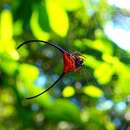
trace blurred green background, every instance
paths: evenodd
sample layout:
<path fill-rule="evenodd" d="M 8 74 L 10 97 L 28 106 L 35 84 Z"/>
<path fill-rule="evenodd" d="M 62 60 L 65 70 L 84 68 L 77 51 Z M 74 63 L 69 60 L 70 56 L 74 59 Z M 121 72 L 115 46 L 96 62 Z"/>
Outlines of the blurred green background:
<path fill-rule="evenodd" d="M 0 3 L 0 130 L 129 130 L 130 112 L 130 42 L 130 2 L 127 0 L 81 0 L 24 0 L 1 0 Z M 28 97 L 37 94 L 42 91 L 54 82 L 60 74 L 62 72 L 63 66 L 62 56 L 56 49 L 43 44 L 37 43 L 24 46 L 18 50 L 15 48 L 22 42 L 31 39 L 39 39 L 49 41 L 62 47 L 70 52 L 78 51 L 86 57 L 85 66 L 78 72 L 74 72 L 70 73 L 51 90 L 38 98 L 31 100 L 25 100 L 25 97 Z"/>

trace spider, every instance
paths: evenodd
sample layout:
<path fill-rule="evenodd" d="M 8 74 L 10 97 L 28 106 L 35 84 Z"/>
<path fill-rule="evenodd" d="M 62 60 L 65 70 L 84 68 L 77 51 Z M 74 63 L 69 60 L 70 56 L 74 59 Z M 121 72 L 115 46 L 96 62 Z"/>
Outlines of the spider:
<path fill-rule="evenodd" d="M 24 45 L 27 44 L 35 42 L 39 42 L 48 44 L 48 45 L 52 46 L 57 49 L 62 53 L 63 57 L 64 64 L 63 71 L 57 80 L 48 88 L 42 92 L 34 96 L 28 97 L 25 99 L 32 99 L 37 97 L 43 94 L 49 90 L 57 84 L 57 82 L 59 82 L 64 76 L 65 75 L 70 72 L 79 70 L 83 65 L 84 61 L 83 55 L 82 57 L 81 54 L 77 52 L 71 53 L 68 52 L 62 48 L 57 45 L 54 44 L 43 40 L 29 40 L 27 41 L 26 41 L 19 45 L 17 48 L 18 49 Z"/>

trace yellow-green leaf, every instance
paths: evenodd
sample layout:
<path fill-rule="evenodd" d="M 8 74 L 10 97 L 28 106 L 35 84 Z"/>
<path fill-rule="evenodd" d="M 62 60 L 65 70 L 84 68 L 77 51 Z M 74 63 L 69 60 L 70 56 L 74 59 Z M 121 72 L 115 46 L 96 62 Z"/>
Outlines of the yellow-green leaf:
<path fill-rule="evenodd" d="M 49 18 L 50 26 L 55 33 L 62 37 L 66 36 L 69 26 L 69 23 L 68 16 L 65 10 L 60 3 L 59 0 L 55 0 L 55 2 L 52 0 L 46 0 L 46 5 Z"/>
<path fill-rule="evenodd" d="M 39 18 L 38 13 L 39 12 L 35 11 L 32 13 L 32 15 L 30 23 L 31 28 L 34 35 L 37 39 L 41 39 L 48 40 L 50 36 L 48 32 L 43 31 L 38 22 L 38 16 Z"/>
<path fill-rule="evenodd" d="M 39 71 L 35 66 L 27 64 L 22 64 L 22 66 L 21 64 L 19 68 L 20 74 L 19 72 L 20 76 L 19 74 L 20 78 L 21 79 L 25 81 L 31 81 L 31 82 L 35 80 L 36 80 L 37 76 L 38 78 L 39 72 Z"/>
<path fill-rule="evenodd" d="M 64 8 L 69 11 L 73 11 L 79 9 L 81 6 L 82 8 L 83 2 L 80 0 L 70 0 L 72 1 L 68 0 L 61 0 L 61 2 Z"/>
<path fill-rule="evenodd" d="M 6 60 L 2 62 L 1 65 L 2 68 L 4 72 L 10 75 L 12 75 L 16 72 L 18 64 L 16 61 L 11 60 L 7 61 L 9 60 Z"/>
<path fill-rule="evenodd" d="M 115 70 L 113 66 L 107 63 L 102 63 L 99 67 L 98 66 L 94 72 L 94 75 L 97 79 L 99 83 L 104 84 L 108 83 L 111 79 L 113 74 L 114 74 Z"/>
<path fill-rule="evenodd" d="M 75 93 L 75 91 L 73 87 L 72 86 L 69 86 L 65 87 L 62 93 L 64 97 L 70 97 L 74 95 Z"/>
<path fill-rule="evenodd" d="M 11 11 L 7 10 L 3 10 L 1 14 L 0 27 L 0 35 L 1 33 L 0 38 L 0 44 L 1 42 L 0 47 L 0 53 L 3 53 L 3 55 L 8 57 L 9 58 L 16 60 L 18 60 L 19 56 L 16 50 L 15 43 L 15 41 L 13 39 L 13 20 Z"/>
<path fill-rule="evenodd" d="M 23 25 L 23 22 L 21 20 L 17 20 L 14 24 L 14 30 L 13 31 L 14 35 L 21 35 L 23 31 L 23 27 L 22 29 Z"/>
<path fill-rule="evenodd" d="M 88 55 L 84 54 L 83 56 L 82 54 L 84 61 L 84 65 L 87 66 L 92 67 L 90 68 L 96 69 L 102 62 L 97 60 L 97 59 L 90 55 Z"/>
<path fill-rule="evenodd" d="M 90 86 L 86 86 L 83 88 L 83 92 L 88 95 L 92 97 L 96 97 L 97 98 L 103 96 L 103 91 L 100 89 L 93 85 L 88 85 Z"/>
<path fill-rule="evenodd" d="M 0 29 L 1 33 L 0 32 L 1 36 L 1 39 L 7 39 L 5 40 L 10 39 L 11 39 L 13 34 L 13 24 L 12 13 L 8 10 L 3 10 L 1 14 L 1 24 L 0 25 L 1 25 Z"/>
<path fill-rule="evenodd" d="M 99 51 L 106 54 L 111 54 L 109 55 L 113 54 L 113 49 L 111 43 L 106 40 L 102 39 L 98 39 L 93 41 L 94 40 L 84 39 L 83 42 L 85 45 L 89 47 Z"/>

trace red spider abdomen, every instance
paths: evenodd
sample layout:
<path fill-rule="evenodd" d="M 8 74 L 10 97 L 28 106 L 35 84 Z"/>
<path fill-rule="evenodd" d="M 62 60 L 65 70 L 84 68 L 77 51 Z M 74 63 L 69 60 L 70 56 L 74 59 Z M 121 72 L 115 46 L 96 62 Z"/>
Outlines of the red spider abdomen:
<path fill-rule="evenodd" d="M 76 68 L 74 59 L 69 53 L 65 52 L 63 55 L 64 63 L 64 73 L 67 73 L 75 70 L 75 68 Z"/>

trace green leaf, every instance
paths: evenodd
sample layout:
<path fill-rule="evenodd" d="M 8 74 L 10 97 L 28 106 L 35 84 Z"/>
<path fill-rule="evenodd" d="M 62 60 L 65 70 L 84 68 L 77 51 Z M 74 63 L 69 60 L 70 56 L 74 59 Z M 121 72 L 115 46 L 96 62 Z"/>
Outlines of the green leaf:
<path fill-rule="evenodd" d="M 0 65 L 4 72 L 10 75 L 12 75 L 16 72 L 18 65 L 19 64 L 15 61 L 11 60 L 8 61 L 8 60 L 4 61 L 0 64 L 2 65 Z"/>
<path fill-rule="evenodd" d="M 13 31 L 14 35 L 21 35 L 23 31 L 23 27 L 22 29 L 23 25 L 23 22 L 21 20 L 17 20 L 14 24 L 14 30 Z"/>
<path fill-rule="evenodd" d="M 36 9 L 37 9 L 39 14 L 39 19 L 38 17 L 40 26 L 45 32 L 50 32 L 50 29 L 49 20 L 46 8 L 45 4 L 41 4 L 43 5 L 39 4 Z"/>
<path fill-rule="evenodd" d="M 98 39 L 93 41 L 88 39 L 84 39 L 83 41 L 85 45 L 86 45 L 91 48 L 99 51 L 106 54 L 113 54 L 113 49 L 111 43 L 106 40 L 102 39 Z"/>
<path fill-rule="evenodd" d="M 114 74 L 115 70 L 112 65 L 111 65 L 107 63 L 102 63 L 99 67 L 98 66 L 94 72 L 94 75 L 97 79 L 99 83 L 104 84 L 108 83 L 111 79 L 113 74 Z"/>
<path fill-rule="evenodd" d="M 91 68 L 96 69 L 102 62 L 97 60 L 96 58 L 90 55 L 83 54 L 82 56 L 83 56 L 85 66 L 89 66 Z"/>
<path fill-rule="evenodd" d="M 39 19 L 39 15 L 37 11 L 35 10 L 32 14 L 31 20 L 30 23 L 31 28 L 34 35 L 37 39 L 41 39 L 48 40 L 50 37 L 49 33 L 44 31 L 44 29 L 43 31 L 39 24 L 39 20 L 37 19 Z"/>
<path fill-rule="evenodd" d="M 12 39 L 8 40 L 10 39 L 2 39 L 4 40 L 0 40 L 0 53 L 2 53 L 3 57 L 4 57 L 14 60 L 18 60 L 19 59 L 19 55 L 17 51 L 16 52 L 15 41 Z"/>
<path fill-rule="evenodd" d="M 68 16 L 66 12 L 62 6 L 61 5 L 59 1 L 57 0 L 55 2 L 52 0 L 46 0 L 46 5 L 49 18 L 50 25 L 54 32 L 60 36 L 62 37 L 66 36 L 69 28 L 69 23 Z"/>
<path fill-rule="evenodd" d="M 88 95 L 92 97 L 96 97 L 97 98 L 103 96 L 103 91 L 100 89 L 93 85 L 88 85 L 90 86 L 86 86 L 83 88 L 83 92 Z"/>
<path fill-rule="evenodd" d="M 60 0 L 62 4 L 62 5 L 66 10 L 70 11 L 74 11 L 82 7 L 83 3 L 82 0 L 70 0 L 72 1 L 68 0 Z"/>
<path fill-rule="evenodd" d="M 116 72 L 117 75 L 118 73 L 118 77 L 117 82 L 116 81 L 114 86 L 115 86 L 114 90 L 115 88 L 114 92 L 115 90 L 115 96 L 118 100 L 118 98 L 120 99 L 130 95 L 130 70 L 129 66 L 121 62 L 119 59 L 115 58 L 114 59 L 116 60 L 113 60 L 113 64 L 115 68 Z"/>
<path fill-rule="evenodd" d="M 74 95 L 75 93 L 75 91 L 73 87 L 71 86 L 66 86 L 63 91 L 62 93 L 64 97 L 70 97 Z"/>
<path fill-rule="evenodd" d="M 63 99 L 60 99 L 56 100 L 52 106 L 44 113 L 46 116 L 48 118 L 52 120 L 60 122 L 58 121 L 67 121 L 75 123 L 80 123 L 80 113 L 78 109 L 75 105 L 68 101 Z"/>
<path fill-rule="evenodd" d="M 26 82 L 31 82 L 35 80 L 36 80 L 37 76 L 38 78 L 39 72 L 38 68 L 35 67 L 35 66 L 27 64 L 21 64 L 19 68 L 19 78 L 25 81 Z"/>
<path fill-rule="evenodd" d="M 9 58 L 16 60 L 18 60 L 19 56 L 16 50 L 15 45 L 15 41 L 13 39 L 13 20 L 11 11 L 7 10 L 3 10 L 1 14 L 0 27 L 0 35 L 1 33 L 0 38 L 0 53 L 4 53 L 2 54 L 6 56 Z"/>
<path fill-rule="evenodd" d="M 12 13 L 8 10 L 3 10 L 1 14 L 1 24 L 0 25 L 1 25 L 0 29 L 1 33 L 0 32 L 1 36 L 1 39 L 9 39 L 10 40 L 12 38 L 13 34 L 13 22 Z"/>

